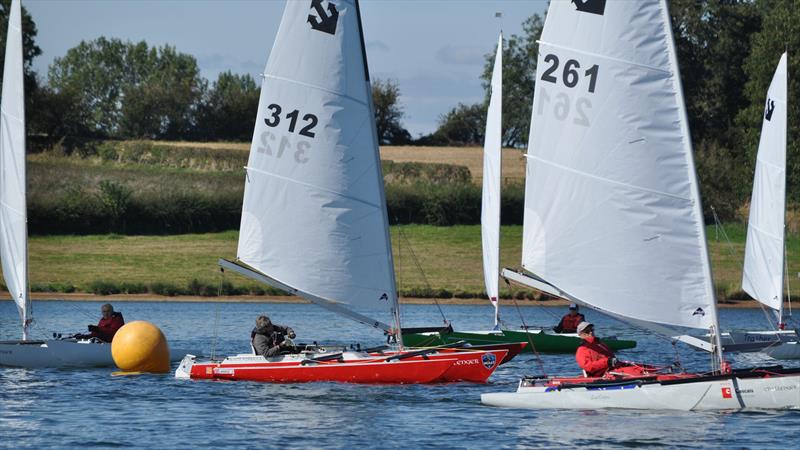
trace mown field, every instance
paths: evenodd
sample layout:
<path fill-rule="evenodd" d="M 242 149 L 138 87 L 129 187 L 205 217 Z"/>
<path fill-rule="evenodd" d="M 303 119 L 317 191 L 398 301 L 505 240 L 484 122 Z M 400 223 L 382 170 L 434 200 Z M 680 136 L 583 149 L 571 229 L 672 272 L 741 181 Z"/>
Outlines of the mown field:
<path fill-rule="evenodd" d="M 438 147 L 416 146 L 381 146 L 381 159 L 394 161 L 399 163 L 410 162 L 448 164 L 463 166 L 468 168 L 475 183 L 481 184 L 483 176 L 483 149 L 479 147 Z M 503 177 L 506 182 L 523 181 L 525 174 L 525 167 L 524 150 L 508 148 L 503 150 L 502 167 Z M 161 144 L 178 148 L 194 148 L 217 149 L 246 152 L 250 147 L 250 143 L 205 143 L 183 142 L 161 142 Z"/>
<path fill-rule="evenodd" d="M 222 278 L 216 263 L 219 257 L 235 258 L 237 232 L 230 232 L 165 236 L 35 236 L 30 238 L 30 277 L 35 291 L 75 291 L 101 294 L 116 293 L 152 293 L 164 295 L 190 295 L 213 296 L 217 294 L 221 281 L 225 283 L 223 294 L 278 294 L 235 274 L 227 274 Z M 391 228 L 398 284 L 402 295 L 447 298 L 455 297 L 472 298 L 484 295 L 479 226 L 438 227 L 425 225 L 402 225 Z M 720 299 L 745 299 L 740 291 L 741 269 L 743 254 L 744 230 L 741 225 L 729 225 L 724 228 L 731 240 L 730 245 L 712 226 L 707 229 L 712 255 L 713 267 Z M 503 226 L 501 240 L 501 266 L 517 267 L 520 261 L 522 227 L 518 226 Z M 797 279 L 796 275 L 800 270 L 800 239 L 793 234 L 787 241 L 790 281 Z M 534 298 L 532 293 L 514 289 L 514 296 Z M 505 289 L 504 297 L 512 293 Z"/>

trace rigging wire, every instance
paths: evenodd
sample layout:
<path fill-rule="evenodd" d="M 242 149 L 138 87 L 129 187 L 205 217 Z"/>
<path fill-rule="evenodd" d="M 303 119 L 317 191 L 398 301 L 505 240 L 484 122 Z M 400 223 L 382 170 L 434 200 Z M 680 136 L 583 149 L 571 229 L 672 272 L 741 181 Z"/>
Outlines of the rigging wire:
<path fill-rule="evenodd" d="M 538 351 L 537 350 L 532 337 L 525 322 L 524 318 L 514 296 L 514 290 L 511 284 L 507 278 L 503 278 L 512 294 L 511 296 L 514 304 L 519 315 L 523 326 L 524 331 L 528 339 L 528 341 L 535 355 L 535 359 L 539 366 L 541 373 L 545 376 L 547 375 L 543 361 Z"/>
<path fill-rule="evenodd" d="M 398 232 L 403 242 L 405 242 L 408 247 L 412 260 L 416 266 L 425 284 L 426 288 L 430 291 L 432 291 L 431 286 L 412 247 L 411 246 L 410 242 L 404 232 L 402 227 L 398 227 Z M 449 325 L 450 321 L 446 317 L 443 310 L 435 296 L 433 299 L 435 304 L 437 307 L 445 325 Z M 394 221 L 398 222 L 397 217 Z M 397 247 L 403 247 L 401 245 Z"/>
<path fill-rule="evenodd" d="M 211 351 L 211 359 L 213 362 L 216 358 L 216 348 L 218 337 L 218 329 L 220 310 L 220 301 L 218 300 L 215 307 L 215 317 L 214 321 L 212 342 Z M 221 276 L 218 291 L 218 299 L 220 299 L 222 295 L 224 282 L 225 272 L 224 268 L 220 267 Z"/>
<path fill-rule="evenodd" d="M 716 211 L 713 205 L 710 206 L 715 222 L 715 228 L 717 236 L 716 240 L 719 241 L 719 233 L 721 233 L 727 244 L 727 247 L 731 256 L 738 259 L 739 258 L 734 249 L 734 246 L 717 215 Z M 770 312 L 762 303 L 757 301 L 757 303 L 764 314 L 767 322 L 773 330 L 777 329 Z M 744 262 L 742 261 L 740 265 L 743 266 Z"/>

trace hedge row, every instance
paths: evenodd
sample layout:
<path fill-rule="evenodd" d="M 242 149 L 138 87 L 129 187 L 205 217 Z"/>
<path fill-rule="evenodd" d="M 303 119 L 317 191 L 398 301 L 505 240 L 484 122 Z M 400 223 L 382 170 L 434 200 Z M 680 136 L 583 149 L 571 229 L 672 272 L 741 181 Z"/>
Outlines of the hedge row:
<path fill-rule="evenodd" d="M 113 232 L 123 234 L 169 234 L 215 232 L 239 228 L 245 175 L 235 171 L 200 171 L 192 169 L 162 168 L 137 164 L 129 166 L 92 162 L 77 158 L 53 158 L 43 157 L 29 162 L 28 193 L 28 221 L 30 234 L 93 234 Z M 481 188 L 471 183 L 468 169 L 462 166 L 450 166 L 441 164 L 395 163 L 388 161 L 386 165 L 393 181 L 386 184 L 386 191 L 390 222 L 394 224 L 428 224 L 442 226 L 479 223 L 481 210 Z M 502 215 L 504 224 L 520 224 L 522 220 L 524 189 L 520 183 L 505 186 L 503 193 Z"/>

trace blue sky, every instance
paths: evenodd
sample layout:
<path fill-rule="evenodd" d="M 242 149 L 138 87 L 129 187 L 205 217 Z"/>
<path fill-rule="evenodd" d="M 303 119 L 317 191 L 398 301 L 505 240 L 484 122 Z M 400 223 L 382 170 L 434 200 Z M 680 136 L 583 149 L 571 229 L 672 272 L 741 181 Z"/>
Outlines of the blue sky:
<path fill-rule="evenodd" d="M 414 137 L 434 130 L 439 116 L 459 103 L 473 103 L 483 98 L 480 76 L 486 54 L 494 51 L 497 35 L 502 26 L 505 35 L 520 34 L 522 21 L 533 14 L 543 14 L 547 0 L 361 0 L 361 6 L 370 70 L 373 78 L 392 78 L 398 80 L 406 113 L 404 124 Z M 221 71 L 231 70 L 236 73 L 248 73 L 258 80 L 267 60 L 284 6 L 284 0 L 21 0 L 32 16 L 38 28 L 37 43 L 44 53 L 35 60 L 34 68 L 43 75 L 52 61 L 83 40 L 91 40 L 101 36 L 146 42 L 151 45 L 173 44 L 178 50 L 196 57 L 203 76 L 213 82 Z M 503 12 L 503 17 L 496 20 L 494 12 Z"/>

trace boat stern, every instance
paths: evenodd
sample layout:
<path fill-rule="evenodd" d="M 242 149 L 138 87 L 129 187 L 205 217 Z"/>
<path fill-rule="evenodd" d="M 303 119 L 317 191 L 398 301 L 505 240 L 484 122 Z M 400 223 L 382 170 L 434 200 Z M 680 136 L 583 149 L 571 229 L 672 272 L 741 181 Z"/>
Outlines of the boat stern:
<path fill-rule="evenodd" d="M 175 372 L 175 378 L 180 379 L 191 379 L 191 370 L 194 365 L 196 360 L 196 356 L 191 354 L 186 354 L 180 363 L 178 367 Z"/>

